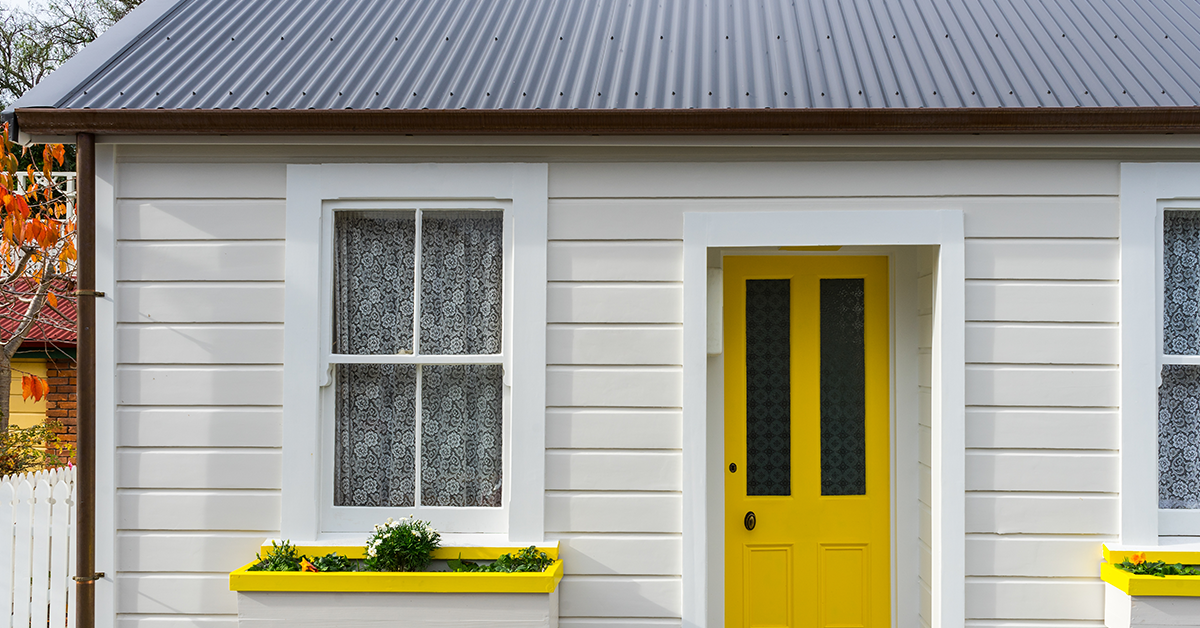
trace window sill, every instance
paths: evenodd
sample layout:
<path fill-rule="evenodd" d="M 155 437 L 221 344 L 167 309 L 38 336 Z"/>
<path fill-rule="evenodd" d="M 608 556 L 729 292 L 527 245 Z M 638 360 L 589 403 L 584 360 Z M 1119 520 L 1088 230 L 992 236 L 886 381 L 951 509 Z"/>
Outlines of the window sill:
<path fill-rule="evenodd" d="M 338 573 L 254 572 L 246 571 L 258 561 L 253 561 L 229 574 L 230 590 L 240 592 L 301 592 L 426 593 L 554 593 L 563 576 L 563 562 L 558 557 L 558 549 L 556 545 L 538 548 L 556 561 L 543 573 L 461 573 L 439 572 L 358 572 Z M 514 548 L 500 547 L 441 547 L 433 553 L 434 560 L 447 560 L 461 557 L 468 560 L 493 560 L 503 553 L 511 552 Z M 360 546 L 299 546 L 298 552 L 309 555 L 335 552 L 353 559 L 364 559 L 364 548 Z"/>

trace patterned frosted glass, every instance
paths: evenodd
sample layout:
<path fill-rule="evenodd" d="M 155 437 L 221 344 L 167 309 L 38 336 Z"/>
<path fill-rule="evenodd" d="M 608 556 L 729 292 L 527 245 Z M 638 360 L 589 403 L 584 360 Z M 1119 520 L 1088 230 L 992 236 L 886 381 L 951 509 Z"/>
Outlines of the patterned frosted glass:
<path fill-rule="evenodd" d="M 1168 355 L 1200 355 L 1200 251 L 1200 211 L 1164 211 L 1164 301 L 1163 352 Z"/>
<path fill-rule="evenodd" d="M 1200 367 L 1188 365 L 1163 365 L 1162 370 L 1162 381 L 1159 391 L 1158 459 L 1159 471 L 1159 507 L 1166 509 L 1200 509 L 1200 399 Z"/>
<path fill-rule="evenodd" d="M 414 502 L 414 478 L 416 372 L 412 365 L 343 364 L 337 367 L 335 425 L 335 455 L 334 504 L 338 506 L 412 506 Z"/>
<path fill-rule="evenodd" d="M 414 211 L 343 211 L 335 213 L 334 329 L 333 352 L 343 354 L 391 355 L 412 351 L 415 218 Z"/>
<path fill-rule="evenodd" d="M 864 284 L 862 279 L 821 279 L 820 284 L 820 378 L 822 495 L 864 495 L 866 491 L 864 302 Z"/>
<path fill-rule="evenodd" d="M 746 285 L 747 469 L 747 496 L 791 495 L 790 476 L 790 437 L 791 417 L 790 362 L 791 358 L 790 335 L 791 299 L 790 280 L 747 280 Z"/>
<path fill-rule="evenodd" d="M 427 211 L 422 213 L 422 271 L 420 352 L 426 354 L 495 354 L 501 351 L 503 254 L 503 213 L 499 211 Z"/>
<path fill-rule="evenodd" d="M 422 504 L 432 506 L 488 506 L 497 507 L 501 505 L 503 404 L 502 399 L 502 367 L 495 365 L 427 365 L 423 367 L 422 392 Z"/>

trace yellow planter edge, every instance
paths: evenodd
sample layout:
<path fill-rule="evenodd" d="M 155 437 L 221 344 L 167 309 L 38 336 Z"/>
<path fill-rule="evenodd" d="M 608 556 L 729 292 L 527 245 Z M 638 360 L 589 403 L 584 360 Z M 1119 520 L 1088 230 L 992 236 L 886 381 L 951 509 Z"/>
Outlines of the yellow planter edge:
<path fill-rule="evenodd" d="M 550 555 L 549 549 L 553 549 L 555 562 L 542 573 L 462 573 L 440 572 L 338 572 L 328 573 L 294 572 L 256 572 L 248 571 L 258 560 L 252 561 L 229 574 L 230 591 L 249 592 L 381 592 L 484 593 L 549 593 L 555 590 L 564 573 L 562 560 L 557 559 L 557 547 L 540 549 Z M 460 553 L 465 560 L 489 560 L 520 548 L 441 548 L 434 553 L 434 559 L 457 559 Z M 363 547 L 298 546 L 300 553 L 307 555 L 323 555 L 333 552 L 352 558 L 362 558 Z"/>
<path fill-rule="evenodd" d="M 1101 565 L 1101 579 L 1131 596 L 1162 596 L 1185 597 L 1200 597 L 1200 576 L 1167 576 L 1161 577 L 1146 575 L 1136 575 L 1118 568 L 1113 564 L 1104 561 Z"/>
<path fill-rule="evenodd" d="M 1171 564 L 1180 563 L 1186 565 L 1195 565 L 1200 564 L 1200 552 L 1194 551 L 1173 550 L 1168 548 L 1149 548 L 1142 551 L 1145 556 L 1145 560 L 1150 562 L 1161 561 Z M 1109 563 L 1114 564 L 1122 562 L 1138 551 L 1134 549 L 1110 549 L 1107 544 L 1103 544 L 1103 559 Z"/>
<path fill-rule="evenodd" d="M 465 560 L 493 560 L 506 553 L 513 553 L 521 550 L 521 547 L 442 547 L 435 550 L 432 555 L 434 560 L 446 560 L 455 559 L 460 557 Z M 335 552 L 342 556 L 352 559 L 362 559 L 366 558 L 364 546 L 338 546 L 296 545 L 299 554 L 311 557 L 323 556 Z M 551 546 L 537 546 L 538 550 L 544 552 L 552 559 L 559 559 L 559 548 L 556 544 Z M 260 555 L 265 555 L 273 547 L 269 544 L 260 547 Z"/>

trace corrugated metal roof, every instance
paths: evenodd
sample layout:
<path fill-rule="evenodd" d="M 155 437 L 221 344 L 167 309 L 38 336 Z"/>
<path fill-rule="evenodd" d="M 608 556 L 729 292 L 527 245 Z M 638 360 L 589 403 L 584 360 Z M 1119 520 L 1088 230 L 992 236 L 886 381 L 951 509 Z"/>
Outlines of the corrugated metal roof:
<path fill-rule="evenodd" d="M 74 88 L 27 95 L 16 106 L 118 109 L 574 109 L 1028 107 L 1192 106 L 1200 103 L 1200 5 L 1192 0 L 767 0 L 744 1 L 652 0 L 181 0 Z"/>

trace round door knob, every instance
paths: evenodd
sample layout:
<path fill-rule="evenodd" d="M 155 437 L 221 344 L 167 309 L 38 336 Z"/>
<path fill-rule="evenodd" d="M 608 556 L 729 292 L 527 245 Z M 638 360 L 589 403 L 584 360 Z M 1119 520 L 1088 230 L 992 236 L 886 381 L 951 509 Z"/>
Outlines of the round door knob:
<path fill-rule="evenodd" d="M 756 525 L 756 517 L 754 511 L 750 511 L 746 513 L 744 520 L 744 525 L 747 530 L 753 530 Z"/>

